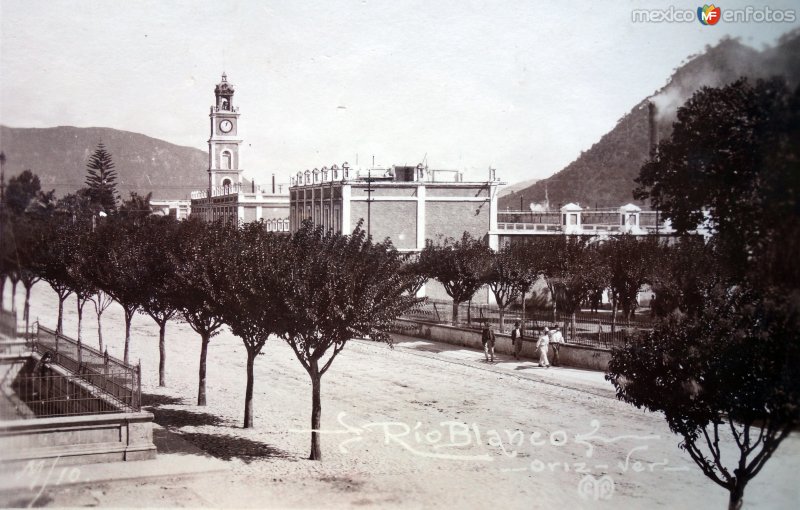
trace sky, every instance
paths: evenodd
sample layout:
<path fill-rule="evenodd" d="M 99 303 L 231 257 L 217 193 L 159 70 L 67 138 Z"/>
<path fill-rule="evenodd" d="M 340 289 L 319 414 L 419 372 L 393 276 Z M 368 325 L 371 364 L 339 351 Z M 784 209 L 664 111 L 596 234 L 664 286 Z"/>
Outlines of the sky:
<path fill-rule="evenodd" d="M 780 35 L 800 26 L 800 7 L 791 1 L 726 1 L 717 5 L 724 10 L 750 6 L 797 10 L 794 23 L 724 23 L 706 27 L 696 20 L 686 23 L 634 23 L 632 9 L 697 9 L 698 3 L 631 1 L 513 2 L 465 1 L 270 1 L 266 0 L 118 1 L 0 0 L 0 123 L 11 127 L 98 126 L 138 132 L 180 145 L 207 150 L 209 108 L 214 102 L 213 90 L 224 70 L 236 88 L 234 102 L 240 109 L 240 132 L 244 140 L 242 163 L 245 175 L 264 182 L 274 172 L 283 183 L 298 171 L 348 162 L 355 167 L 381 166 L 426 163 L 432 168 L 464 170 L 466 180 L 486 180 L 491 166 L 506 183 L 549 177 L 591 146 L 640 100 L 656 92 L 684 60 L 729 35 L 757 49 L 773 45 Z"/>

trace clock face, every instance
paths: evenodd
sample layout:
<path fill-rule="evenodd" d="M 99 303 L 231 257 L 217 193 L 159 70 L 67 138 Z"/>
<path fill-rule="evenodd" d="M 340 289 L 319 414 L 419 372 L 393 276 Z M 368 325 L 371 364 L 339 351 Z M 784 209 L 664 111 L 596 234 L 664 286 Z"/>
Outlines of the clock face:
<path fill-rule="evenodd" d="M 229 120 L 224 120 L 220 122 L 219 126 L 220 130 L 224 133 L 226 133 L 230 132 L 233 126 L 232 122 Z"/>

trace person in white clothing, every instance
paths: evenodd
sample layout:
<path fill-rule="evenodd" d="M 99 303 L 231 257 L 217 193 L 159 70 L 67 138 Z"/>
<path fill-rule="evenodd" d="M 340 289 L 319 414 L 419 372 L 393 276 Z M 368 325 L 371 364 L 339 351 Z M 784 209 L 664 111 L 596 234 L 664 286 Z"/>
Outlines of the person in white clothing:
<path fill-rule="evenodd" d="M 539 351 L 539 366 L 549 368 L 550 364 L 547 356 L 549 343 L 548 328 L 544 327 L 543 334 L 538 338 L 537 347 Z"/>

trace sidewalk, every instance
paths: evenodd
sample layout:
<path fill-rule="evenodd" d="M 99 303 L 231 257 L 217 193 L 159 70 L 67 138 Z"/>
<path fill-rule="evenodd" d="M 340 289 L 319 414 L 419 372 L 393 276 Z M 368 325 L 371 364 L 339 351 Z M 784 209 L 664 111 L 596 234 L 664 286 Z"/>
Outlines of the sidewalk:
<path fill-rule="evenodd" d="M 430 340 L 417 338 L 393 333 L 394 348 L 410 354 L 462 365 L 521 378 L 610 398 L 616 398 L 615 391 L 610 383 L 604 379 L 604 372 L 565 367 L 542 368 L 538 366 L 538 362 L 524 358 L 519 361 L 508 355 L 495 355 L 494 363 L 485 361 L 485 355 L 483 351 Z"/>

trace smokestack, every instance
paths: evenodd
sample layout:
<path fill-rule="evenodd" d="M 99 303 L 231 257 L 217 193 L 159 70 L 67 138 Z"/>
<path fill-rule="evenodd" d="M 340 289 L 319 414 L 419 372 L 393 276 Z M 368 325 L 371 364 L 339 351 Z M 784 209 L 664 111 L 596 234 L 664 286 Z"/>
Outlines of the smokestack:
<path fill-rule="evenodd" d="M 251 193 L 255 193 L 255 182 L 253 179 L 251 182 Z"/>
<path fill-rule="evenodd" d="M 657 153 L 658 135 L 656 121 L 656 106 L 654 102 L 650 101 L 648 103 L 648 118 L 649 140 L 649 153 L 651 158 L 655 157 Z"/>
<path fill-rule="evenodd" d="M 275 194 L 276 192 L 276 180 L 274 172 L 272 175 L 272 194 Z"/>

